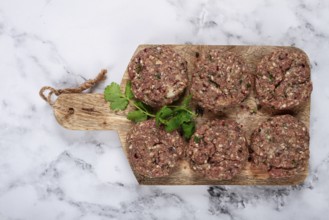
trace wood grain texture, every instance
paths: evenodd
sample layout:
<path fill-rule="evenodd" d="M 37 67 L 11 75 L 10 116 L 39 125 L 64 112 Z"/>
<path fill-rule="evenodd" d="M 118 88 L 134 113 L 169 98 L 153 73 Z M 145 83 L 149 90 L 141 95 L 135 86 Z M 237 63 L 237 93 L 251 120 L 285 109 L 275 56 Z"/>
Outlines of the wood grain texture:
<path fill-rule="evenodd" d="M 102 94 L 63 94 L 58 97 L 54 106 L 54 111 L 57 121 L 66 128 L 77 130 L 115 130 L 118 132 L 124 151 L 127 155 L 126 134 L 134 124 L 126 119 L 126 115 L 130 108 L 122 112 L 114 112 L 110 110 L 108 105 L 105 101 Z M 206 179 L 200 175 L 193 172 L 190 168 L 187 160 L 182 160 L 172 174 L 166 177 L 156 178 L 150 178 L 141 176 L 135 173 L 136 178 L 140 184 L 151 185 L 293 185 L 303 182 L 308 174 L 308 167 L 306 167 L 306 171 L 295 176 L 287 178 L 274 179 L 269 177 L 268 173 L 253 167 L 249 161 L 243 171 L 231 180 L 212 180 Z M 215 118 L 231 118 L 242 124 L 248 141 L 252 132 L 261 122 L 274 115 L 288 113 L 293 115 L 304 123 L 309 129 L 310 107 L 310 100 L 298 108 L 284 112 L 273 112 L 273 110 L 263 108 L 259 109 L 255 95 L 253 91 L 242 104 L 233 108 L 227 109 L 221 113 L 216 115 L 210 112 L 205 111 L 202 117 L 198 117 L 197 122 L 197 126 Z M 211 49 L 219 49 L 233 52 L 244 59 L 249 65 L 251 71 L 254 75 L 257 64 L 263 56 L 282 48 L 293 51 L 301 51 L 300 49 L 292 47 L 260 46 L 228 46 L 182 45 L 170 45 L 175 51 L 185 58 L 188 62 L 189 77 L 191 77 L 196 59 L 195 54 Z M 121 88 L 124 89 L 126 83 L 129 78 L 126 70 L 121 83 Z M 139 51 L 152 45 L 141 45 L 136 49 L 135 54 Z M 254 112 L 255 108 L 258 111 Z"/>

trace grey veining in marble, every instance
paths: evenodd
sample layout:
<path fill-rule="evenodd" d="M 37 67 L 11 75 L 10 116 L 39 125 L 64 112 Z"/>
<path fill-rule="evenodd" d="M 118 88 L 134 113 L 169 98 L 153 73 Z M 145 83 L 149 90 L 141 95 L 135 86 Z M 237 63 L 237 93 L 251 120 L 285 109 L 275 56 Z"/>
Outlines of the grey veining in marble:
<path fill-rule="evenodd" d="M 238 219 L 328 219 L 329 195 L 329 61 L 329 0 L 294 0 L 290 1 L 264 0 L 238 1 L 192 0 L 141 0 L 99 1 L 83 0 L 34 0 L 30 1 L 2 0 L 0 4 L 0 80 L 0 219 L 71 219 Z M 111 131 L 69 131 L 58 125 L 49 106 L 38 95 L 39 89 L 46 84 L 61 88 L 75 86 L 94 76 L 102 67 L 110 70 L 108 79 L 92 91 L 101 93 L 105 86 L 112 81 L 119 82 L 131 56 L 137 46 L 144 43 L 197 44 L 294 45 L 306 51 L 311 59 L 313 85 L 311 116 L 311 145 L 310 174 L 305 183 L 297 186 L 280 187 L 206 186 L 139 186 L 124 156 L 116 133 Z"/>

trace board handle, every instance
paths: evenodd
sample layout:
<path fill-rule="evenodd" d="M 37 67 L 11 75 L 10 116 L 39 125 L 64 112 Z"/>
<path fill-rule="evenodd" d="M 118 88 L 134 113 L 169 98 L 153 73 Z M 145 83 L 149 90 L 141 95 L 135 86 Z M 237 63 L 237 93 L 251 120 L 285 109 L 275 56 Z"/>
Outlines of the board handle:
<path fill-rule="evenodd" d="M 122 126 L 130 123 L 124 115 L 124 112 L 118 113 L 111 111 L 107 103 L 104 98 L 103 94 L 82 94 L 82 92 L 93 87 L 99 82 L 105 79 L 105 76 L 108 70 L 102 69 L 94 79 L 89 79 L 77 87 L 61 89 L 55 89 L 49 86 L 45 86 L 40 89 L 39 94 L 49 105 L 53 107 L 55 116 L 59 124 L 68 129 L 77 130 L 116 130 Z M 52 100 L 52 95 L 56 95 L 58 98 L 54 103 Z M 44 95 L 46 91 L 48 91 L 48 95 Z"/>
<path fill-rule="evenodd" d="M 122 127 L 124 127 L 131 122 L 127 119 L 123 112 L 114 112 L 110 110 L 109 105 L 104 99 L 103 94 L 60 94 L 52 106 L 54 111 L 55 116 L 59 124 L 68 129 L 77 130 L 118 130 Z"/>

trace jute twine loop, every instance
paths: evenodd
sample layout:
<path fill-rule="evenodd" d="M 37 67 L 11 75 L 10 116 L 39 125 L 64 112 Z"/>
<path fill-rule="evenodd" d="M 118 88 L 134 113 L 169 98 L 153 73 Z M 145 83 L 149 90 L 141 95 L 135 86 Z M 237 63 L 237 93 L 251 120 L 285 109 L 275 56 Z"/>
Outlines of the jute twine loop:
<path fill-rule="evenodd" d="M 105 76 L 107 72 L 107 70 L 103 69 L 96 77 L 95 79 L 90 79 L 86 81 L 78 87 L 74 88 L 59 89 L 55 89 L 49 86 L 45 86 L 40 89 L 39 94 L 43 100 L 44 99 L 49 105 L 53 106 L 54 104 L 51 99 L 51 98 L 54 93 L 57 97 L 58 96 L 62 94 L 76 93 L 80 93 L 83 91 L 93 87 L 94 86 L 99 82 L 105 79 Z M 47 96 L 43 93 L 45 93 L 45 91 L 49 91 Z"/>

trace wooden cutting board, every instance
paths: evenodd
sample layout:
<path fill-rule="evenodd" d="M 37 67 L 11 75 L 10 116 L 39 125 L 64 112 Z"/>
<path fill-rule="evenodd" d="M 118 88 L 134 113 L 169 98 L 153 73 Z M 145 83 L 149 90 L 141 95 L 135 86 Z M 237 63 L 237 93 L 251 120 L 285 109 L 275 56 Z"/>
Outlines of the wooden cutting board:
<path fill-rule="evenodd" d="M 58 98 L 53 106 L 55 116 L 60 125 L 66 128 L 76 130 L 117 130 L 124 151 L 127 157 L 127 151 L 126 136 L 128 132 L 134 124 L 126 118 L 127 112 L 131 110 L 130 107 L 124 111 L 115 112 L 109 109 L 109 104 L 104 99 L 102 94 L 61 94 Z M 267 173 L 254 167 L 248 162 L 243 171 L 231 180 L 209 180 L 193 172 L 190 168 L 187 160 L 182 160 L 172 174 L 166 177 L 154 178 L 144 177 L 134 173 L 139 183 L 146 185 L 293 185 L 303 182 L 308 174 L 308 166 L 305 171 L 293 177 L 276 179 L 270 178 Z M 300 49 L 292 47 L 266 46 L 220 46 L 198 45 L 169 45 L 173 49 L 187 60 L 189 73 L 193 72 L 196 59 L 196 52 L 202 53 L 202 51 L 210 49 L 220 49 L 233 52 L 242 57 L 250 66 L 253 73 L 256 68 L 257 64 L 263 56 L 282 48 L 294 51 L 301 51 Z M 229 109 L 223 113 L 218 115 L 205 111 L 202 117 L 197 118 L 197 126 L 208 120 L 215 118 L 228 118 L 233 119 L 242 124 L 248 140 L 252 132 L 258 125 L 269 117 L 277 113 L 271 112 L 258 106 L 256 98 L 253 90 L 250 96 L 239 106 Z M 310 109 L 310 99 L 305 104 L 297 109 L 287 112 L 280 112 L 292 114 L 305 124 L 309 129 Z M 127 69 L 121 81 L 121 87 L 123 91 L 128 79 Z M 135 54 L 139 51 L 152 45 L 141 45 L 136 49 Z"/>

